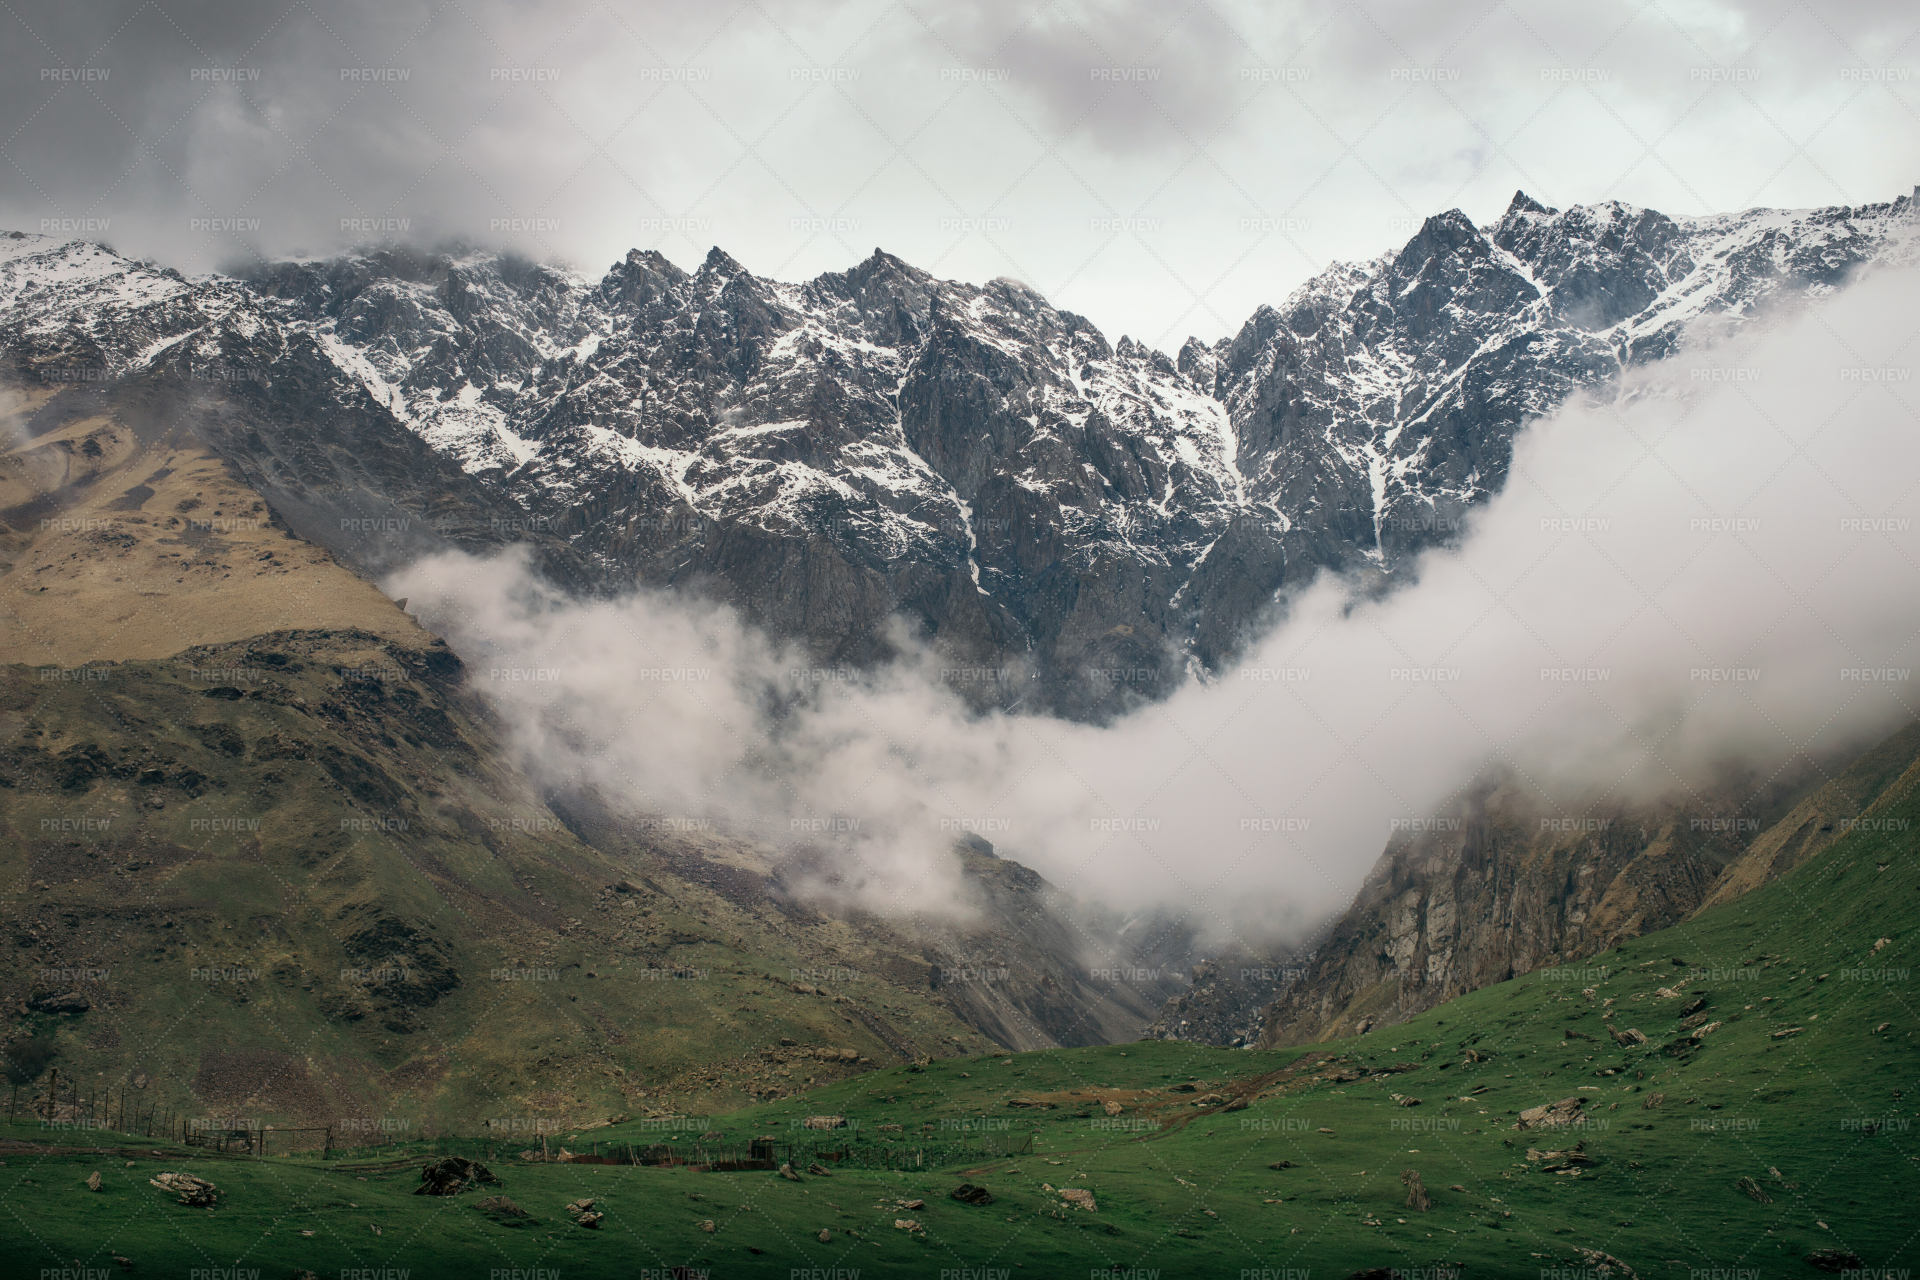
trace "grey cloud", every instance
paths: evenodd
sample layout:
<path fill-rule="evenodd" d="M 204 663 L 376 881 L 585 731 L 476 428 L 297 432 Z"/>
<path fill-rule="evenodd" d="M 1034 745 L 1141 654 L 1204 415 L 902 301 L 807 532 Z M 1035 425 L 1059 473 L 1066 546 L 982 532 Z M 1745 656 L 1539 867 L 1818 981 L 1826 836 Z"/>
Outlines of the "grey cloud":
<path fill-rule="evenodd" d="M 868 678 L 814 680 L 799 662 L 720 611 L 657 594 L 574 605 L 498 568 L 457 557 L 419 563 L 391 582 L 477 666 L 560 667 L 565 680 L 492 688 L 531 766 L 677 813 L 705 812 L 757 831 L 838 815 L 861 820 L 843 846 L 863 906 L 937 910 L 950 886 L 941 872 L 953 822 L 984 819 L 995 843 L 1073 893 L 1131 908 L 1163 903 L 1244 937 L 1298 936 L 1347 900 L 1400 821 L 1428 820 L 1489 771 L 1516 774 L 1546 812 L 1574 813 L 1600 794 L 1684 793 L 1735 761 L 1762 772 L 1859 743 L 1920 712 L 1911 680 L 1849 682 L 1847 671 L 1914 668 L 1920 597 L 1909 588 L 1920 548 L 1912 477 L 1920 468 L 1905 384 L 1848 377 L 1848 369 L 1902 367 L 1920 322 L 1912 271 L 1886 271 L 1766 335 L 1684 353 L 1626 383 L 1617 401 L 1569 407 L 1519 438 L 1509 487 L 1480 512 L 1460 549 L 1428 556 L 1408 583 L 1382 599 L 1356 599 L 1345 582 L 1323 579 L 1239 667 L 1104 729 L 1034 718 L 967 715 L 938 677 L 938 661 L 901 639 L 909 658 Z M 703 673 L 685 681 L 636 675 L 655 670 Z"/>
<path fill-rule="evenodd" d="M 1615 197 L 1677 213 L 1883 200 L 1912 186 L 1920 53 L 1905 9 L 1873 2 L 1814 12 L 1749 4 L 1454 7 L 1412 3 L 1011 5 L 902 9 L 880 1 L 728 7 L 511 3 L 293 6 L 113 0 L 0 11 L 0 225 L 86 235 L 191 272 L 391 236 L 421 244 L 456 238 L 598 270 L 634 247 L 658 248 L 688 266 L 717 243 L 754 270 L 791 279 L 844 268 L 878 245 L 942 274 L 977 280 L 1015 274 L 1115 333 L 1216 338 L 1332 260 L 1368 258 L 1403 240 L 1420 218 L 1456 205 L 1484 221 L 1520 186 L 1556 206 Z M 1696 73 L 1726 67 L 1758 73 L 1753 82 L 1705 84 Z M 1095 79 L 1117 68 L 1144 68 L 1154 80 Z M 1861 67 L 1910 79 L 1846 80 Z M 1566 71 L 1606 74 L 1604 81 L 1556 82 Z M 93 67 L 106 79 L 62 79 Z"/>

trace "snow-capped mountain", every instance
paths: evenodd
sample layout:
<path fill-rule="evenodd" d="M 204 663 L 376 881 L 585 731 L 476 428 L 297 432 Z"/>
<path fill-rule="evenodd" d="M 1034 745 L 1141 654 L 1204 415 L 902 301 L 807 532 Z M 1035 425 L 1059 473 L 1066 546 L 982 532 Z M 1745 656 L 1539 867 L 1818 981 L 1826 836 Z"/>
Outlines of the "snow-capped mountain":
<path fill-rule="evenodd" d="M 902 614 L 942 649 L 971 696 L 1098 719 L 1229 656 L 1281 595 L 1322 568 L 1391 575 L 1503 484 L 1515 431 L 1576 393 L 1803 296 L 1835 287 L 1865 262 L 1916 260 L 1914 198 L 1855 208 L 1678 219 L 1614 202 L 1556 212 L 1520 194 L 1499 222 L 1479 229 L 1457 210 L 1432 217 L 1403 248 L 1367 263 L 1336 265 L 1211 348 L 1191 339 L 1174 358 L 1101 332 L 1016 281 L 943 282 L 879 250 L 854 268 L 796 284 L 759 279 L 717 248 L 691 275 L 652 251 L 633 251 L 598 280 L 492 253 L 371 252 L 195 281 L 92 245 L 16 234 L 0 242 L 0 331 L 17 381 L 171 377 L 197 389 L 211 439 L 306 533 L 374 569 L 429 546 L 533 542 L 547 571 L 583 589 L 677 582 L 721 597 L 830 662 L 866 662 L 888 652 L 888 619 Z"/>
<path fill-rule="evenodd" d="M 1780 304 L 1836 287 L 1869 260 L 1912 262 L 1920 236 L 1912 196 L 1875 206 L 1795 212 L 1766 211 L 1682 221 L 1616 202 L 1556 212 L 1518 192 L 1503 218 L 1479 229 L 1456 210 L 1430 219 L 1402 250 L 1362 265 L 1334 267 L 1301 289 L 1278 311 L 1262 307 L 1235 338 L 1208 351 L 1190 343 L 1179 364 L 1225 404 L 1235 426 L 1251 499 L 1280 513 L 1286 577 L 1308 564 L 1352 564 L 1356 555 L 1389 570 L 1457 528 L 1468 507 L 1502 487 L 1515 431 L 1580 390 L 1600 388 L 1631 364 L 1666 357 L 1688 340 L 1723 335 Z"/>

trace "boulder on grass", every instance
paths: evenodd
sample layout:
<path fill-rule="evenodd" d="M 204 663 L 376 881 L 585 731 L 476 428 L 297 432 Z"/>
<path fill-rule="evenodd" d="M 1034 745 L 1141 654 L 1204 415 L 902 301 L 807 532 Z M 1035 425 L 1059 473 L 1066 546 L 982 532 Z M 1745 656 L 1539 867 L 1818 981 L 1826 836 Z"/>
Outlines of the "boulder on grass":
<path fill-rule="evenodd" d="M 220 1193 L 213 1183 L 189 1174 L 170 1172 L 162 1172 L 150 1180 L 150 1185 L 177 1194 L 180 1203 L 193 1207 L 210 1207 L 218 1203 Z"/>
<path fill-rule="evenodd" d="M 1601 1251 L 1584 1247 L 1577 1247 L 1580 1262 L 1596 1276 L 1613 1280 L 1638 1280 L 1637 1273 L 1625 1263 Z"/>
<path fill-rule="evenodd" d="M 504 1195 L 494 1195 L 482 1199 L 474 1206 L 493 1220 L 504 1225 L 518 1226 L 533 1222 L 531 1215 L 510 1198 Z"/>
<path fill-rule="evenodd" d="M 1576 1123 L 1581 1119 L 1586 1100 L 1578 1095 L 1521 1111 L 1514 1128 L 1523 1130 L 1538 1127 L 1559 1127 Z"/>
<path fill-rule="evenodd" d="M 993 1204 L 994 1198 L 986 1187 L 964 1182 L 950 1193 L 950 1198 L 968 1205 L 983 1206 Z"/>

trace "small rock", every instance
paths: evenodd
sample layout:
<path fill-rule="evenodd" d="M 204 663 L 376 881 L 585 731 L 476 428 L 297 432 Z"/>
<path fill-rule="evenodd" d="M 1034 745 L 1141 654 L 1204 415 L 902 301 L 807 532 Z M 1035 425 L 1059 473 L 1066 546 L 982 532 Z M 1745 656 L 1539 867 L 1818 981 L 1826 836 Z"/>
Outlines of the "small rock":
<path fill-rule="evenodd" d="M 1812 1251 L 1804 1258 L 1807 1264 L 1819 1270 L 1834 1272 L 1857 1269 L 1862 1266 L 1861 1259 L 1852 1252 L 1835 1248 L 1827 1247 Z"/>
<path fill-rule="evenodd" d="M 86 1180 L 86 1185 L 89 1190 L 95 1192 L 99 1192 L 102 1182 L 101 1174 L 97 1171 L 89 1174 Z"/>
<path fill-rule="evenodd" d="M 831 1242 L 831 1233 L 829 1229 L 823 1228 L 818 1234 L 817 1238 L 822 1244 Z"/>
<path fill-rule="evenodd" d="M 1752 1177 L 1742 1176 L 1736 1183 L 1737 1188 L 1751 1198 L 1761 1203 L 1772 1203 L 1772 1199 Z"/>
<path fill-rule="evenodd" d="M 832 1171 L 817 1162 L 809 1165 L 807 1171 L 811 1175 L 823 1177 L 832 1177 Z"/>
<path fill-rule="evenodd" d="M 917 1220 L 909 1219 L 895 1219 L 893 1224 L 895 1229 L 903 1230 L 913 1234 L 924 1234 L 924 1228 Z"/>
<path fill-rule="evenodd" d="M 1583 1247 L 1577 1247 L 1582 1260 L 1597 1276 L 1605 1278 L 1616 1277 L 1620 1280 L 1638 1280 L 1637 1273 L 1625 1263 L 1601 1251 Z"/>
<path fill-rule="evenodd" d="M 495 1195 L 480 1200 L 475 1207 L 493 1217 L 515 1219 L 527 1219 L 531 1216 L 510 1198 L 504 1195 Z M 302 1231 L 303 1235 L 313 1235 L 311 1231 Z"/>
<path fill-rule="evenodd" d="M 950 1193 L 950 1198 L 965 1204 L 983 1206 L 993 1204 L 994 1198 L 986 1187 L 964 1182 Z"/>
<path fill-rule="evenodd" d="M 790 1164 L 786 1163 L 782 1163 L 779 1167 L 778 1172 L 781 1177 L 796 1182 L 800 1180 L 799 1175 L 793 1171 Z"/>
<path fill-rule="evenodd" d="M 710 1234 L 715 1233 L 717 1229 L 714 1220 L 703 1220 L 698 1224 L 701 1231 Z"/>
<path fill-rule="evenodd" d="M 1538 1127 L 1558 1127 L 1575 1123 L 1580 1117 L 1585 1100 L 1577 1095 L 1522 1111 L 1514 1128 L 1523 1129 Z"/>

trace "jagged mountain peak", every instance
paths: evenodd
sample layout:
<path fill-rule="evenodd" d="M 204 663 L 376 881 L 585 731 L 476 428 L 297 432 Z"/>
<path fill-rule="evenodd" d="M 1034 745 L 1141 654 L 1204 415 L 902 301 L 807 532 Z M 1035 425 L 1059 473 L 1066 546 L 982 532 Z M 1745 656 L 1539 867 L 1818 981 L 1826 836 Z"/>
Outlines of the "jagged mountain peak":
<path fill-rule="evenodd" d="M 1535 200 L 1523 190 L 1516 190 L 1504 216 L 1509 217 L 1516 215 L 1529 214 L 1552 216 L 1558 211 Z"/>
<path fill-rule="evenodd" d="M 1096 718 L 1172 688 L 1189 664 L 1228 660 L 1289 587 L 1324 569 L 1387 575 L 1458 527 L 1466 510 L 1502 486 L 1515 432 L 1575 394 L 1676 349 L 1699 324 L 1737 325 L 1770 304 L 1835 287 L 1867 261 L 1913 261 L 1919 228 L 1907 195 L 1883 205 L 1678 219 L 1613 200 L 1556 211 L 1517 191 L 1504 216 L 1483 229 L 1456 208 L 1430 216 L 1405 244 L 1366 262 L 1334 264 L 1215 344 L 1188 339 L 1173 359 L 1127 335 L 1116 342 L 1020 280 L 945 281 L 881 249 L 846 269 L 792 284 L 759 278 L 717 246 L 691 274 L 653 250 L 632 250 L 596 280 L 503 254 L 383 248 L 190 282 L 82 243 L 0 239 L 0 337 L 26 356 L 131 371 L 177 358 L 320 361 L 301 372 L 299 417 L 422 442 L 503 531 L 543 530 L 601 584 L 694 582 L 836 662 L 886 653 L 884 618 L 899 611 L 963 666 L 1006 674 L 967 692 Z"/>
<path fill-rule="evenodd" d="M 1474 246 L 1485 239 L 1479 229 L 1461 209 L 1455 208 L 1425 218 L 1420 229 L 1401 252 L 1401 259 L 1417 264 L 1438 253 Z"/>

